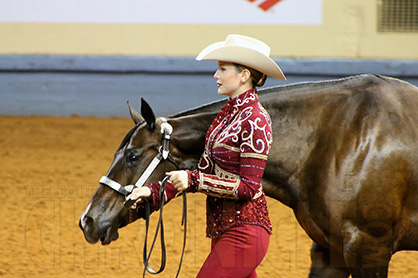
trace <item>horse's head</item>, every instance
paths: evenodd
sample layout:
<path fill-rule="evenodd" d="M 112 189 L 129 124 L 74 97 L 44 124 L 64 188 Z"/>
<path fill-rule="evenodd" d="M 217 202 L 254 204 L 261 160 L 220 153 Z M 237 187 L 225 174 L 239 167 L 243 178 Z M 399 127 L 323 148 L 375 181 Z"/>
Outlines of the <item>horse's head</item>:
<path fill-rule="evenodd" d="M 162 135 L 161 130 L 162 120 L 156 117 L 148 104 L 142 99 L 141 114 L 135 111 L 128 103 L 131 116 L 135 124 L 125 137 L 114 155 L 114 159 L 107 173 L 106 178 L 125 188 L 136 183 L 147 167 L 159 152 L 162 142 Z M 100 239 L 102 244 L 107 244 L 118 238 L 118 229 L 145 215 L 142 207 L 135 211 L 127 208 L 123 205 L 125 196 L 106 185 L 101 183 L 91 199 L 85 211 L 80 218 L 79 225 L 83 232 L 86 240 L 90 243 L 95 243 Z M 149 183 L 162 180 L 166 172 L 175 169 L 175 165 L 181 169 L 194 169 L 203 150 L 205 134 L 216 113 L 210 112 L 201 113 L 197 113 L 169 119 L 169 123 L 174 129 L 169 147 L 170 155 L 170 161 L 166 160 L 160 163 L 146 181 Z"/>
<path fill-rule="evenodd" d="M 162 135 L 160 131 L 161 123 L 161 119 L 155 117 L 153 111 L 146 102 L 142 100 L 141 111 L 141 115 L 137 112 L 128 104 L 130 109 L 130 113 L 135 125 L 128 133 L 123 140 L 115 154 L 114 159 L 106 175 L 107 178 L 123 186 L 135 184 L 141 175 L 153 159 L 159 153 L 162 139 Z M 136 211 L 126 208 L 123 204 L 125 196 L 106 185 L 100 184 L 79 221 L 79 225 L 83 232 L 86 240 L 90 243 L 95 243 L 100 239 L 102 244 L 108 244 L 112 241 L 118 239 L 118 229 L 141 217 L 141 210 Z M 174 165 L 175 163 L 161 162 L 155 170 L 147 180 L 147 182 L 154 182 L 163 178 L 165 172 L 175 169 Z M 170 150 L 174 157 L 179 154 L 178 148 L 170 145 Z"/>

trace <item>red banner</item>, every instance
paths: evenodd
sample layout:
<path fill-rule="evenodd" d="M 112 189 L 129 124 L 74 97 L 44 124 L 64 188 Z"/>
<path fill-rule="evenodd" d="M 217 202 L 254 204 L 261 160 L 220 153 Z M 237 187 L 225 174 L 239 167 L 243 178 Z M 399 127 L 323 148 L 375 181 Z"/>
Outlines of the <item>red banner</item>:
<path fill-rule="evenodd" d="M 267 0 L 258 5 L 262 10 L 267 11 L 275 5 L 281 1 L 284 1 L 282 0 Z M 250 2 L 254 2 L 257 0 L 246 0 Z"/>

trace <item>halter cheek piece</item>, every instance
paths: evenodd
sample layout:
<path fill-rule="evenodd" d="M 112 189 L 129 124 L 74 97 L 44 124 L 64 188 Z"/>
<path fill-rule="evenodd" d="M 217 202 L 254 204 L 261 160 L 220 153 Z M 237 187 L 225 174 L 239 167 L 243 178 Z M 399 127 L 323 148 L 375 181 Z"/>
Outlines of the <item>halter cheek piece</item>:
<path fill-rule="evenodd" d="M 138 180 L 134 185 L 123 186 L 119 183 L 105 176 L 100 179 L 100 183 L 108 186 L 119 193 L 126 197 L 131 194 L 134 188 L 138 187 L 142 187 L 149 178 L 153 172 L 155 170 L 162 160 L 167 160 L 174 164 L 178 168 L 172 159 L 169 152 L 169 143 L 173 129 L 171 125 L 167 121 L 165 118 L 161 117 L 162 125 L 161 123 L 162 145 L 160 148 L 158 153 L 151 162 Z M 129 207 L 137 200 L 129 200 L 125 202 L 125 206 Z"/>
<path fill-rule="evenodd" d="M 152 274 L 156 274 L 160 273 L 164 270 L 166 262 L 166 254 L 164 238 L 163 220 L 162 215 L 164 203 L 164 194 L 166 182 L 170 178 L 166 176 L 161 183 L 160 196 L 160 214 L 154 239 L 150 248 L 149 254 L 147 251 L 147 242 L 149 225 L 150 207 L 149 202 L 146 198 L 130 199 L 125 201 L 124 204 L 129 210 L 129 223 L 131 223 L 133 218 L 131 214 L 133 210 L 129 208 L 138 200 L 143 199 L 145 210 L 146 230 L 144 247 L 143 252 L 144 268 L 143 277 L 145 277 L 145 270 Z M 169 144 L 173 128 L 167 121 L 165 118 L 161 117 L 162 122 L 161 126 L 162 144 L 157 155 L 153 159 L 135 184 L 124 186 L 106 176 L 101 177 L 100 183 L 109 187 L 126 197 L 131 194 L 134 188 L 143 186 L 160 163 L 164 160 L 171 162 L 178 170 L 179 168 L 173 160 L 169 151 Z M 149 265 L 151 254 L 160 229 L 161 249 L 161 264 L 159 270 L 155 272 Z M 187 221 L 187 204 L 186 193 L 183 191 L 183 208 L 182 225 L 184 225 L 184 230 L 183 249 L 176 277 L 179 275 L 183 259 L 186 243 Z"/>

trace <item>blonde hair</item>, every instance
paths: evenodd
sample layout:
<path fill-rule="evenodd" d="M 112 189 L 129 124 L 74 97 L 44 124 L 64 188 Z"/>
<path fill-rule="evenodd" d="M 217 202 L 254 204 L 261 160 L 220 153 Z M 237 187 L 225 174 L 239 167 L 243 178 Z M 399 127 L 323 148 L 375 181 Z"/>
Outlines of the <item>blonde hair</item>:
<path fill-rule="evenodd" d="M 267 75 L 259 71 L 244 65 L 233 63 L 238 72 L 242 72 L 243 70 L 248 69 L 250 73 L 252 83 L 252 87 L 260 87 L 264 85 L 267 78 Z"/>

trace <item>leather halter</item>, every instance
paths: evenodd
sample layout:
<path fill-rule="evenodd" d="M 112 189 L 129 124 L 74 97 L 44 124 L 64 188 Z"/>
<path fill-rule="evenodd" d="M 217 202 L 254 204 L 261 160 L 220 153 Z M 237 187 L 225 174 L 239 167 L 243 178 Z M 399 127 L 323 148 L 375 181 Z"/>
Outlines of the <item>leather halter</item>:
<path fill-rule="evenodd" d="M 149 178 L 153 172 L 155 170 L 162 160 L 167 160 L 174 164 L 178 168 L 172 159 L 169 152 L 169 143 L 173 129 L 171 125 L 167 121 L 165 118 L 161 117 L 162 125 L 161 123 L 162 144 L 157 155 L 154 158 L 134 185 L 123 186 L 119 183 L 105 176 L 102 177 L 99 182 L 110 187 L 111 188 L 126 197 L 133 192 L 134 187 L 142 187 Z M 129 208 L 134 202 L 125 203 Z"/>
<path fill-rule="evenodd" d="M 144 246 L 143 250 L 144 270 L 143 277 L 145 277 L 145 270 L 152 274 L 156 274 L 160 273 L 164 270 L 166 262 L 166 253 L 164 237 L 163 219 L 162 215 L 164 203 L 164 194 L 166 182 L 170 178 L 166 176 L 161 183 L 160 196 L 160 213 L 156 231 L 149 253 L 147 251 L 147 243 L 149 226 L 150 210 L 150 205 L 148 199 L 141 197 L 137 199 L 130 199 L 124 202 L 124 204 L 129 210 L 129 222 L 128 224 L 132 222 L 131 212 L 134 210 L 130 208 L 132 204 L 141 199 L 143 202 L 145 210 L 146 230 Z M 134 188 L 143 186 L 160 163 L 166 160 L 172 163 L 178 170 L 179 168 L 173 160 L 169 151 L 169 142 L 173 128 L 167 121 L 165 118 L 161 117 L 162 125 L 161 124 L 162 144 L 158 153 L 150 163 L 136 183 L 133 185 L 124 186 L 106 176 L 101 177 L 100 183 L 109 187 L 126 197 L 131 194 Z M 161 264 L 159 270 L 155 271 L 150 267 L 149 262 L 153 248 L 157 238 L 159 230 L 160 231 L 161 247 Z M 186 193 L 182 191 L 183 201 L 183 208 L 182 225 L 184 225 L 184 236 L 182 253 L 176 277 L 179 275 L 181 268 L 186 244 L 187 226 L 187 204 Z"/>

